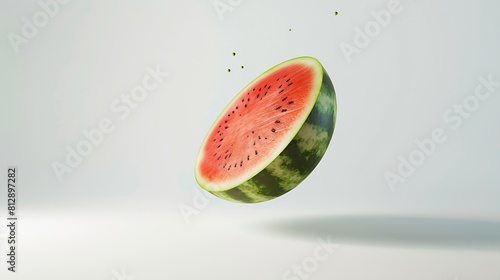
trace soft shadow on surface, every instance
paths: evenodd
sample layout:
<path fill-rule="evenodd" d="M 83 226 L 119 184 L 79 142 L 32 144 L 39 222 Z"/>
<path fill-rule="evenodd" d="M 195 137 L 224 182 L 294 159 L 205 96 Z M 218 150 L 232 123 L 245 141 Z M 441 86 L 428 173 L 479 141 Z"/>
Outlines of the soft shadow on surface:
<path fill-rule="evenodd" d="M 455 219 L 395 216 L 317 216 L 313 217 L 305 217 L 267 221 L 254 225 L 254 229 L 277 234 L 309 239 L 309 240 L 330 235 L 332 242 L 343 244 L 357 244 L 386 246 L 461 249 L 500 250 L 500 221 Z"/>

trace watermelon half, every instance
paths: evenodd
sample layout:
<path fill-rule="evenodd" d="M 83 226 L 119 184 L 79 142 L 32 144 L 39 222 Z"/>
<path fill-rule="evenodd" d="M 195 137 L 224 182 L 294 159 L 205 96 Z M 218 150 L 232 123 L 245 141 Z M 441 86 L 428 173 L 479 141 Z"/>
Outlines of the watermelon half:
<path fill-rule="evenodd" d="M 198 183 L 204 189 L 221 198 L 236 202 L 252 203 L 266 201 L 282 195 L 294 188 L 308 176 L 317 165 L 325 153 L 333 134 L 336 116 L 336 98 L 331 80 L 319 61 L 311 57 L 299 57 L 284 62 L 266 71 L 248 85 L 229 103 L 216 120 L 203 142 L 196 161 L 195 176 Z"/>

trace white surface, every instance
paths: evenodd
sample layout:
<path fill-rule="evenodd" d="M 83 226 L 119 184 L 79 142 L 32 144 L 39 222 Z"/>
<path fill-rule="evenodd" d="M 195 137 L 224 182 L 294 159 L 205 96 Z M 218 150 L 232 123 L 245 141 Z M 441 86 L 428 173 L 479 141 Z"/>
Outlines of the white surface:
<path fill-rule="evenodd" d="M 284 273 L 295 265 L 301 265 L 308 257 L 314 257 L 315 248 L 322 245 L 316 239 L 330 240 L 339 245 L 324 261 L 320 261 L 317 269 L 308 274 L 311 279 L 441 279 L 497 279 L 500 275 L 499 237 L 500 223 L 496 223 L 494 232 L 486 227 L 487 232 L 497 234 L 479 247 L 472 241 L 486 230 L 475 231 L 475 235 L 462 236 L 441 230 L 433 231 L 432 226 L 423 228 L 420 235 L 410 234 L 410 240 L 391 245 L 395 239 L 405 239 L 406 229 L 393 222 L 393 228 L 384 232 L 393 239 L 385 240 L 376 234 L 385 231 L 375 224 L 365 225 L 346 222 L 342 228 L 331 228 L 332 232 L 318 230 L 299 235 L 296 230 L 277 229 L 272 226 L 290 219 L 290 215 L 270 215 L 266 212 L 252 215 L 241 213 L 237 215 L 207 215 L 196 223 L 187 226 L 177 217 L 144 212 L 98 213 L 48 211 L 24 216 L 21 224 L 19 272 L 15 275 L 1 271 L 2 279 L 90 279 L 113 279 L 115 273 L 132 276 L 136 279 L 281 279 Z M 439 246 L 443 238 L 456 239 L 451 246 Z M 359 227 L 371 229 L 372 232 L 355 232 Z"/>

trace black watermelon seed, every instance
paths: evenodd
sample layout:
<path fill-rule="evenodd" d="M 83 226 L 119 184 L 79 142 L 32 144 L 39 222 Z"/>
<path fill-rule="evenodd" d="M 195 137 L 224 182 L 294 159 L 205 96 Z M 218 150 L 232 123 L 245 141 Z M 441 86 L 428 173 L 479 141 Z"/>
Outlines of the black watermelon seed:
<path fill-rule="evenodd" d="M 227 127 L 229 126 L 225 126 L 225 129 L 229 128 Z"/>
<path fill-rule="evenodd" d="M 256 149 L 255 151 L 255 155 L 258 155 L 258 151 Z"/>
<path fill-rule="evenodd" d="M 240 161 L 240 168 L 242 166 L 243 162 L 244 161 Z"/>
<path fill-rule="evenodd" d="M 225 123 L 227 123 L 227 120 L 225 120 Z"/>
<path fill-rule="evenodd" d="M 285 109 L 282 109 L 282 112 L 286 112 L 287 111 L 286 107 Z"/>
<path fill-rule="evenodd" d="M 295 102 L 291 101 L 289 102 L 287 103 L 289 104 L 293 104 Z"/>
<path fill-rule="evenodd" d="M 257 98 L 261 97 L 260 96 L 260 94 L 257 94 Z"/>
<path fill-rule="evenodd" d="M 290 86 L 294 83 L 290 83 L 286 86 Z"/>
<path fill-rule="evenodd" d="M 236 111 L 232 111 L 232 114 L 236 113 L 234 112 Z"/>
<path fill-rule="evenodd" d="M 277 88 L 281 88 L 282 86 L 282 84 L 279 84 L 281 85 Z"/>
<path fill-rule="evenodd" d="M 290 78 L 286 80 L 287 84 L 290 80 Z"/>
<path fill-rule="evenodd" d="M 226 162 L 223 166 L 223 168 L 225 168 L 227 164 Z"/>
<path fill-rule="evenodd" d="M 286 97 L 281 100 L 284 101 L 289 97 Z"/>
<path fill-rule="evenodd" d="M 279 94 L 283 93 L 285 91 L 283 89 L 279 91 Z"/>
<path fill-rule="evenodd" d="M 271 130 L 273 133 L 277 131 L 275 130 L 277 129 L 273 128 Z"/>
<path fill-rule="evenodd" d="M 250 156 L 248 154 L 247 159 L 248 160 L 250 160 Z"/>
<path fill-rule="evenodd" d="M 239 107 L 237 105 L 235 109 L 237 110 Z"/>
<path fill-rule="evenodd" d="M 252 131 L 252 135 L 253 134 L 256 132 Z"/>
<path fill-rule="evenodd" d="M 247 105 L 247 104 L 245 104 L 244 106 L 246 109 Z"/>
<path fill-rule="evenodd" d="M 244 99 L 242 99 L 241 102 L 244 102 Z"/>
<path fill-rule="evenodd" d="M 237 167 L 237 163 L 235 163 L 234 165 L 235 169 Z"/>
<path fill-rule="evenodd" d="M 225 155 L 224 159 L 227 159 L 228 157 L 228 155 Z"/>
<path fill-rule="evenodd" d="M 280 120 L 276 120 L 275 123 L 280 123 Z"/>
<path fill-rule="evenodd" d="M 259 92 L 260 92 L 262 88 L 259 88 Z"/>
<path fill-rule="evenodd" d="M 255 147 L 256 142 L 254 140 L 253 144 Z M 214 156 L 215 156 L 215 155 L 214 154 Z"/>
<path fill-rule="evenodd" d="M 282 106 L 278 106 L 275 110 L 279 110 Z"/>
<path fill-rule="evenodd" d="M 230 170 L 231 169 L 231 165 L 229 165 L 228 170 Z"/>
<path fill-rule="evenodd" d="M 260 134 L 258 137 L 259 141 L 261 138 Z"/>
<path fill-rule="evenodd" d="M 220 144 L 216 147 L 219 148 L 221 147 L 221 144 Z"/>
<path fill-rule="evenodd" d="M 250 98 L 248 98 L 247 100 L 249 103 L 250 99 Z"/>

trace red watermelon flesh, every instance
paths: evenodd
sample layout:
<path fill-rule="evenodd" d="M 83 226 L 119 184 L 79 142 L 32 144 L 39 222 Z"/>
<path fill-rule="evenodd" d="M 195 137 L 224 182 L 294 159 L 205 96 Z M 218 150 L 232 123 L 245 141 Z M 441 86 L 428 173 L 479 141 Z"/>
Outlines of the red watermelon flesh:
<path fill-rule="evenodd" d="M 215 122 L 202 145 L 198 158 L 196 168 L 196 177 L 201 186 L 210 191 L 218 192 L 228 190 L 247 181 L 260 172 L 279 157 L 283 151 L 300 131 L 321 95 L 320 91 L 323 87 L 325 71 L 316 59 L 304 57 L 285 62 L 272 68 L 246 86 L 226 107 Z M 333 100 L 325 100 L 331 107 L 333 116 L 328 116 L 333 126 L 335 101 L 333 96 Z"/>

